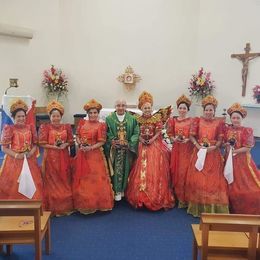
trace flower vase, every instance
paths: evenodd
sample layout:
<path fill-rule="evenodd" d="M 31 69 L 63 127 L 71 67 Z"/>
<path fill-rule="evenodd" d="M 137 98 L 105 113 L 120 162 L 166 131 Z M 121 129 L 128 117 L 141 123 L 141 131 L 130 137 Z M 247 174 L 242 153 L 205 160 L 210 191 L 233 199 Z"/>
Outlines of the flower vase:
<path fill-rule="evenodd" d="M 51 92 L 47 94 L 48 103 L 49 102 L 54 100 L 60 102 L 62 104 L 64 100 L 63 99 L 63 95 L 61 93 L 57 92 Z"/>
<path fill-rule="evenodd" d="M 192 101 L 192 109 L 191 107 L 192 116 L 196 117 L 201 116 L 203 111 L 202 112 L 201 100 L 198 98 L 193 98 Z"/>

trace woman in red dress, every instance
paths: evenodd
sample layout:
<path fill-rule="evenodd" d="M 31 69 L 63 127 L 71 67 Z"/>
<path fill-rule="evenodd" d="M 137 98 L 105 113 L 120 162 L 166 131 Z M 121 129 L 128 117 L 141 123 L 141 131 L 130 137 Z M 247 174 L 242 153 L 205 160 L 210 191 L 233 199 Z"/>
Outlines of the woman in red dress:
<path fill-rule="evenodd" d="M 227 111 L 230 116 L 232 125 L 226 127 L 224 135 L 227 149 L 226 150 L 228 155 L 230 149 L 232 149 L 233 171 L 233 182 L 229 184 L 228 189 L 230 205 L 230 209 L 232 213 L 241 214 L 255 214 L 260 215 L 260 172 L 251 157 L 250 151 L 254 144 L 253 130 L 250 128 L 241 126 L 242 120 L 247 114 L 246 110 L 239 104 L 235 103 Z"/>
<path fill-rule="evenodd" d="M 154 211 L 162 209 L 162 208 L 167 209 L 174 207 L 174 199 L 170 185 L 170 172 L 168 151 L 166 149 L 162 141 L 161 131 L 162 129 L 162 123 L 160 115 L 152 115 L 153 97 L 147 92 L 143 92 L 139 98 L 139 104 L 138 106 L 143 112 L 142 116 L 137 117 L 140 127 L 140 132 L 138 152 L 138 158 L 131 171 L 129 177 L 129 182 L 127 187 L 126 196 L 128 201 L 133 207 L 138 208 L 145 206 L 147 208 Z"/>
<path fill-rule="evenodd" d="M 212 96 L 207 96 L 202 100 L 202 104 L 204 111 L 204 115 L 196 120 L 193 121 L 190 133 L 190 138 L 195 146 L 192 153 L 191 162 L 187 174 L 185 194 L 188 204 L 188 213 L 196 217 L 200 216 L 200 214 L 204 212 L 211 213 L 229 213 L 228 206 L 227 184 L 223 174 L 223 159 L 221 155 L 220 148 L 223 137 L 223 128 L 224 124 L 223 120 L 214 117 L 217 104 L 217 100 Z M 206 156 L 205 161 L 199 157 L 201 160 L 197 161 L 199 155 L 205 155 L 206 151 Z M 202 161 L 204 161 L 204 166 L 202 162 Z"/>
<path fill-rule="evenodd" d="M 42 181 L 41 172 L 37 162 L 36 153 L 37 155 L 37 138 L 36 129 L 30 125 L 26 125 L 26 114 L 28 107 L 25 102 L 19 99 L 11 105 L 10 110 L 12 117 L 14 120 L 14 125 L 5 125 L 3 129 L 1 140 L 2 150 L 6 154 L 0 172 L 0 199 L 26 199 L 30 198 L 22 194 L 18 191 L 19 187 L 18 179 L 20 176 L 23 166 L 25 156 L 26 156 L 31 174 L 36 190 L 31 199 L 42 199 Z"/>
<path fill-rule="evenodd" d="M 176 102 L 179 116 L 175 118 L 169 118 L 167 125 L 167 133 L 173 142 L 173 145 L 171 155 L 171 175 L 172 183 L 174 190 L 176 196 L 178 200 L 178 207 L 183 208 L 187 207 L 187 203 L 185 197 L 185 187 L 187 171 L 190 163 L 191 157 L 191 152 L 193 149 L 193 145 L 190 141 L 189 137 L 192 118 L 188 117 L 187 116 L 191 103 L 190 99 L 188 99 L 185 95 L 181 95 Z"/>
<path fill-rule="evenodd" d="M 47 111 L 49 115 L 51 123 L 41 125 L 39 131 L 39 143 L 44 149 L 42 167 L 44 186 L 44 198 L 47 210 L 51 211 L 53 215 L 59 216 L 64 215 L 70 215 L 73 211 L 73 205 L 71 185 L 71 171 L 69 151 L 69 146 L 73 144 L 73 138 L 71 126 L 68 124 L 62 124 L 61 120 L 64 113 L 64 108 L 58 101 L 52 101 L 47 106 Z"/>
<path fill-rule="evenodd" d="M 73 181 L 73 188 L 74 208 L 84 214 L 88 214 L 96 212 L 97 210 L 104 211 L 112 210 L 114 201 L 114 197 L 107 164 L 102 147 L 106 141 L 106 135 L 107 129 L 106 124 L 98 121 L 99 113 L 103 106 L 93 99 L 83 106 L 87 113 L 89 120 L 81 119 L 78 125 L 76 134 L 79 147 L 75 160 L 75 169 Z"/>

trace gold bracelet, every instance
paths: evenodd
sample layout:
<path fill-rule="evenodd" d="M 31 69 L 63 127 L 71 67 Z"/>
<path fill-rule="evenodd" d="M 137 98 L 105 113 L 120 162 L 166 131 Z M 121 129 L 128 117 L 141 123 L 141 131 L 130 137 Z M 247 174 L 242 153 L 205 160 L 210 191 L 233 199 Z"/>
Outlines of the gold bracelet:
<path fill-rule="evenodd" d="M 15 153 L 15 154 L 14 158 L 17 159 L 18 153 Z"/>

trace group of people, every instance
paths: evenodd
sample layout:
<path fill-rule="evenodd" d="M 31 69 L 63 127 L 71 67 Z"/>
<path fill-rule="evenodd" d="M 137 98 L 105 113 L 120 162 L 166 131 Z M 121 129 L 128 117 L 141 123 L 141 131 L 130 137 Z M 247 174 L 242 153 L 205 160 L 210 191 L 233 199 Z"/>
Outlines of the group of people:
<path fill-rule="evenodd" d="M 99 115 L 102 105 L 93 99 L 83 105 L 88 117 L 80 120 L 76 130 L 76 140 L 73 139 L 73 133 L 70 125 L 61 123 L 65 108 L 57 101 L 50 102 L 47 107 L 50 123 L 41 125 L 37 134 L 35 129 L 26 123 L 27 106 L 21 99 L 11 104 L 10 111 L 14 120 L 14 125 L 5 125 L 1 137 L 2 150 L 6 155 L 0 171 L 0 199 L 27 199 L 19 190 L 19 179 L 25 160 L 27 160 L 36 189 L 31 199 L 42 199 L 44 208 L 57 216 L 70 214 L 76 210 L 84 214 L 112 210 L 115 201 L 119 201 L 124 197 L 135 208 L 145 207 L 153 211 L 173 208 L 176 201 L 180 208 L 187 208 L 187 212 L 197 217 L 203 212 L 218 213 L 260 214 L 260 172 L 251 157 L 250 150 L 254 145 L 253 129 L 242 126 L 242 120 L 247 114 L 246 110 L 236 102 L 228 110 L 232 125 L 227 125 L 223 119 L 215 117 L 215 112 L 218 102 L 213 96 L 207 96 L 202 100 L 203 114 L 200 118 L 192 118 L 188 116 L 191 100 L 183 95 L 176 100 L 178 117 L 170 117 L 166 110 L 153 114 L 153 96 L 145 90 L 139 97 L 138 108 L 142 111 L 142 115 L 132 114 L 126 110 L 126 101 L 118 100 L 115 105 L 115 111 L 106 117 L 106 122 L 99 122 Z M 173 145 L 171 152 L 165 144 L 162 135 L 162 128 L 165 127 Z M 69 156 L 69 147 L 76 141 L 78 149 L 74 159 Z M 40 170 L 37 162 L 38 145 L 44 149 Z M 232 162 L 227 171 L 226 167 L 231 155 Z M 226 172 L 229 172 L 229 178 L 225 178 Z"/>

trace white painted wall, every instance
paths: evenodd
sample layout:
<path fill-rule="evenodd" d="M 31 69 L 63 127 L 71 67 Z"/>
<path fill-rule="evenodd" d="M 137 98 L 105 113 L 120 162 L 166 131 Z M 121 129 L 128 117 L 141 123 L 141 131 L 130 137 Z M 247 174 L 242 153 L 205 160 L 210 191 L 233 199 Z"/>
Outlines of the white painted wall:
<path fill-rule="evenodd" d="M 144 90 L 151 91 L 154 96 L 155 106 L 161 106 L 175 102 L 177 96 L 187 89 L 188 76 L 193 68 L 192 61 L 196 60 L 196 40 L 198 19 L 199 1 L 182 0 L 178 1 L 166 0 L 162 1 L 154 0 L 134 0 L 130 1 L 114 0 L 106 1 L 102 0 L 90 1 L 78 0 L 74 1 L 64 0 L 62 7 L 62 32 L 64 57 L 64 66 L 72 81 L 70 99 L 79 101 L 70 107 L 70 111 L 80 111 L 82 106 L 89 98 L 94 97 L 101 101 L 105 107 L 112 107 L 116 98 L 125 97 L 129 103 L 136 103 L 139 95 Z M 143 78 L 134 91 L 127 91 L 120 82 L 116 80 L 117 76 L 122 73 L 128 65 L 132 66 L 136 73 Z"/>
<path fill-rule="evenodd" d="M 260 84 L 260 58 L 256 58 L 249 63 L 249 72 L 248 76 L 246 97 L 242 98 L 242 83 L 241 74 L 242 64 L 237 59 L 233 59 L 229 56 L 234 53 L 244 53 L 244 49 L 247 42 L 251 44 L 251 52 L 260 52 L 260 22 L 259 18 L 260 10 L 260 0 L 200 0 L 199 28 L 198 41 L 198 53 L 197 66 L 204 66 L 207 70 L 211 71 L 217 87 L 216 95 L 219 101 L 218 113 L 222 112 L 224 108 L 228 108 L 233 102 L 250 103 L 254 103 L 252 96 L 252 87 L 257 84 Z M 260 109 L 248 109 L 248 119 L 245 123 L 253 126 L 257 135 L 260 136 Z"/>
<path fill-rule="evenodd" d="M 217 86 L 216 96 L 219 100 L 219 114 L 232 103 L 236 101 L 247 103 L 253 103 L 251 89 L 254 84 L 260 83 L 260 58 L 251 61 L 246 98 L 242 99 L 241 94 L 241 65 L 239 61 L 230 58 L 231 53 L 241 53 L 247 41 L 251 43 L 252 51 L 260 52 L 259 20 L 260 6 L 259 0 L 110 0 L 0 0 L 0 23 L 16 24 L 23 27 L 32 28 L 35 32 L 33 40 L 23 40 L 0 36 L 0 86 L 2 94 L 7 86 L 9 77 L 18 77 L 21 88 L 10 90 L 10 94 L 30 94 L 38 99 L 38 105 L 46 105 L 45 95 L 41 86 L 42 72 L 52 64 L 62 68 L 68 77 L 70 82 L 68 98 L 65 102 L 66 112 L 64 120 L 72 122 L 74 114 L 82 111 L 83 104 L 89 99 L 93 97 L 97 99 L 106 107 L 112 107 L 117 97 L 125 97 L 129 103 L 136 103 L 139 95 L 143 90 L 149 90 L 154 96 L 155 107 L 174 104 L 177 97 L 184 92 L 186 95 L 191 74 L 197 71 L 200 66 L 211 72 Z M 132 66 L 137 74 L 141 75 L 142 80 L 133 91 L 127 91 L 116 79 L 128 65 Z M 260 110 L 256 111 L 256 118 Z"/>
<path fill-rule="evenodd" d="M 59 4 L 59 0 L 9 0 L 0 0 L 0 23 L 10 24 L 33 29 L 34 31 L 34 37 L 31 41 L 25 39 L 0 36 L 0 95 L 4 94 L 4 90 L 9 86 L 9 78 L 18 78 L 20 87 L 16 89 L 10 89 L 9 93 L 20 95 L 29 94 L 36 98 L 37 98 L 38 104 L 43 104 L 45 101 L 45 94 L 42 89 L 41 84 L 43 70 L 51 64 L 61 65 L 59 49 L 60 43 Z"/>
<path fill-rule="evenodd" d="M 65 120 L 72 121 L 72 115 L 77 112 L 81 112 L 83 104 L 92 97 L 97 98 L 106 107 L 112 107 L 117 97 L 125 97 L 129 103 L 135 103 L 141 91 L 146 90 L 153 92 L 156 107 L 163 106 L 175 102 L 176 98 L 186 90 L 190 75 L 193 70 L 193 64 L 196 58 L 199 4 L 199 0 L 134 0 L 130 1 L 124 0 L 72 0 L 0 0 L 0 22 L 18 25 L 34 29 L 36 33 L 31 41 L 4 37 L 0 37 L 0 72 L 0 79 L 1 93 L 7 85 L 9 77 L 18 77 L 21 87 L 16 90 L 10 90 L 10 94 L 21 94 L 28 93 L 37 98 L 39 105 L 44 105 L 46 101 L 40 84 L 43 70 L 53 64 L 62 68 L 70 80 L 70 89 L 66 106 Z M 129 92 L 124 89 L 121 83 L 116 80 L 117 76 L 122 73 L 128 65 L 132 66 L 137 74 L 141 75 L 142 79 L 134 91 Z"/>

